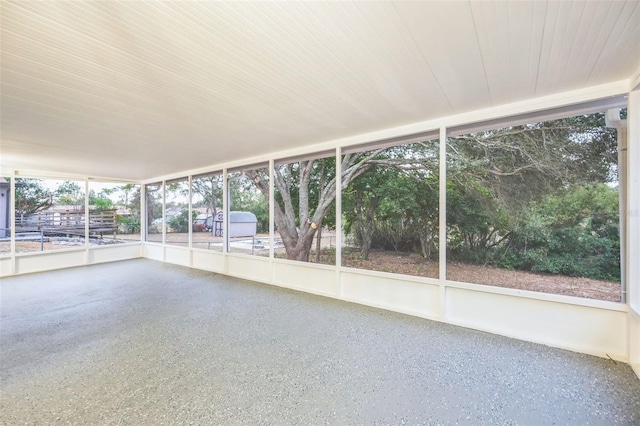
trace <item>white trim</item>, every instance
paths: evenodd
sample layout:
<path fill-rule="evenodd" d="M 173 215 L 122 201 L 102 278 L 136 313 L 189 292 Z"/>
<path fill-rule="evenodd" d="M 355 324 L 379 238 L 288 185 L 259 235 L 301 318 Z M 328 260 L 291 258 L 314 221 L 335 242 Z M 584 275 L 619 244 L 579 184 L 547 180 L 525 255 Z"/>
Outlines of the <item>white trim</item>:
<path fill-rule="evenodd" d="M 640 67 L 639 67 L 632 76 L 629 80 L 629 86 L 628 91 L 631 92 L 636 90 L 640 90 Z"/>
<path fill-rule="evenodd" d="M 439 272 L 440 294 L 440 320 L 446 320 L 446 288 L 445 288 L 447 265 L 446 260 L 447 237 L 447 232 L 446 185 L 447 174 L 446 171 L 446 160 L 447 152 L 446 148 L 447 140 L 447 129 L 441 126 L 439 137 L 439 227 Z"/>
<path fill-rule="evenodd" d="M 275 199 L 275 188 L 274 177 L 275 173 L 274 168 L 275 167 L 273 158 L 269 162 L 269 197 L 268 201 L 269 211 L 269 258 L 274 259 L 275 226 L 275 205 L 274 207 Z"/>
<path fill-rule="evenodd" d="M 89 212 L 90 214 L 89 205 L 89 181 L 88 178 L 85 182 L 84 212 L 85 222 L 85 262 L 88 263 L 89 261 L 89 239 L 90 219 Z"/>
<path fill-rule="evenodd" d="M 342 297 L 344 293 L 343 290 L 343 285 L 340 276 L 340 269 L 342 266 L 342 243 L 343 239 L 342 210 L 342 150 L 340 147 L 336 147 L 335 152 L 335 159 L 336 163 L 335 167 L 336 171 L 336 196 L 335 200 L 336 208 L 335 214 L 336 242 L 335 262 L 336 274 L 336 281 L 338 284 L 338 297 Z"/>
<path fill-rule="evenodd" d="M 192 205 L 192 182 L 193 176 L 189 174 L 188 179 L 188 218 L 187 222 L 188 230 L 188 247 L 192 249 L 193 237 L 193 217 L 192 212 L 193 214 Z"/>
<path fill-rule="evenodd" d="M 166 245 L 167 243 L 166 236 L 167 232 L 166 207 L 166 196 L 167 188 L 166 181 L 162 181 L 161 186 L 162 184 L 162 240 L 162 244 Z"/>
<path fill-rule="evenodd" d="M 11 229 L 10 244 L 11 260 L 10 271 L 12 275 L 16 274 L 16 242 L 15 238 L 16 234 L 15 226 L 16 220 L 15 208 L 16 188 L 16 176 L 12 173 L 10 183 L 10 211 Z"/>

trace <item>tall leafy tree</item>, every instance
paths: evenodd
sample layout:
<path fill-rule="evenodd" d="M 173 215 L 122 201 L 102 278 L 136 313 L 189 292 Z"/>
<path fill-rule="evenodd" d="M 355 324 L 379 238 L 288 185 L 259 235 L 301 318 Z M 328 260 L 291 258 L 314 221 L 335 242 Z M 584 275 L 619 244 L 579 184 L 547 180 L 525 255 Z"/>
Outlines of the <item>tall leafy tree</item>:
<path fill-rule="evenodd" d="M 17 214 L 28 214 L 35 213 L 39 211 L 47 209 L 53 205 L 54 197 L 53 192 L 45 188 L 41 179 L 26 179 L 18 178 L 16 181 L 16 193 L 15 208 Z"/>

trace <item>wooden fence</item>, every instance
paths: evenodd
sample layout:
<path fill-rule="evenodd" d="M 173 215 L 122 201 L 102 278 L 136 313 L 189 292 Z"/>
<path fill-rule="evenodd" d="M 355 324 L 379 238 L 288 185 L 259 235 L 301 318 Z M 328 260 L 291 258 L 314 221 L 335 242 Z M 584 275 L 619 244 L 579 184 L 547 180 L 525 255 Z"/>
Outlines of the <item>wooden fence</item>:
<path fill-rule="evenodd" d="M 84 211 L 65 210 L 67 211 L 42 211 L 31 214 L 20 214 L 16 215 L 16 232 L 43 231 L 45 234 L 50 233 L 84 234 L 85 222 L 85 215 Z M 112 233 L 116 234 L 118 229 L 116 209 L 110 209 L 108 210 L 90 210 L 89 215 L 89 234 L 95 234 Z"/>

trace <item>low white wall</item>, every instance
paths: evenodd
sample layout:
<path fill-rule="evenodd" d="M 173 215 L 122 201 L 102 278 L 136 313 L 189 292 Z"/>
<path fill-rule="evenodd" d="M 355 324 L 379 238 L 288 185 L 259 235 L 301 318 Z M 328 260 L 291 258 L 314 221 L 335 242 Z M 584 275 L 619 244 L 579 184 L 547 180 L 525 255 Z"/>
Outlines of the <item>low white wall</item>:
<path fill-rule="evenodd" d="M 628 316 L 629 326 L 629 362 L 640 379 L 640 312 L 636 312 L 635 310 L 630 308 Z"/>
<path fill-rule="evenodd" d="M 164 247 L 159 244 L 151 244 L 147 243 L 143 245 L 143 254 L 142 252 L 143 257 L 154 260 L 164 261 Z"/>
<path fill-rule="evenodd" d="M 128 244 L 123 244 L 83 248 L 69 249 L 57 251 L 50 251 L 25 253 L 15 254 L 15 275 L 39 272 L 102 263 L 133 259 L 142 257 L 142 245 L 139 243 L 132 243 Z M 0 276 L 10 276 L 12 257 L 4 257 L 0 259 Z"/>
<path fill-rule="evenodd" d="M 192 267 L 199 269 L 213 272 L 224 273 L 225 269 L 226 257 L 222 253 L 209 250 L 205 251 L 194 249 L 192 252 Z"/>
<path fill-rule="evenodd" d="M 16 255 L 15 262 L 15 274 L 24 274 L 73 267 L 86 265 L 86 252 L 84 248 L 79 250 L 66 250 L 46 252 L 41 252 L 24 254 L 20 256 Z"/>
<path fill-rule="evenodd" d="M 236 254 L 229 254 L 227 257 L 226 273 L 229 275 L 259 282 L 272 283 L 273 269 L 271 259 L 264 257 Z"/>
<path fill-rule="evenodd" d="M 417 316 L 434 319 L 438 319 L 440 311 L 440 286 L 426 283 L 421 280 L 410 277 L 403 277 L 396 275 L 349 269 L 340 273 L 340 285 L 343 299 L 353 302 Z"/>
<path fill-rule="evenodd" d="M 12 261 L 11 257 L 1 257 L 0 260 L 0 277 L 8 276 L 11 275 L 11 263 Z"/>
<path fill-rule="evenodd" d="M 142 247 L 140 243 L 132 243 L 134 244 L 113 245 L 101 247 L 90 248 L 88 252 L 88 257 L 87 264 L 95 264 L 132 259 L 141 257 Z"/>
<path fill-rule="evenodd" d="M 335 267 L 297 262 L 283 261 L 273 261 L 273 283 L 280 286 L 316 294 L 332 297 L 336 297 L 338 293 L 338 288 Z"/>
<path fill-rule="evenodd" d="M 518 296 L 463 288 L 450 287 L 446 288 L 446 321 L 450 323 L 534 342 L 604 357 L 608 356 L 620 360 L 627 360 L 627 314 L 625 305 L 601 303 L 602 307 L 589 306 L 553 300 L 542 300 L 530 297 Z"/>
<path fill-rule="evenodd" d="M 640 329 L 640 315 L 631 320 L 627 305 L 587 299 L 462 283 L 354 269 L 239 254 L 148 244 L 144 244 L 142 256 L 269 284 L 440 321 L 533 342 L 627 362 L 634 356 L 640 361 L 640 335 L 630 339 L 630 335 Z"/>
<path fill-rule="evenodd" d="M 165 258 L 164 260 L 169 263 L 176 264 L 184 266 L 191 266 L 191 253 L 189 248 L 180 247 L 174 246 L 165 246 L 165 250 L 164 254 Z"/>

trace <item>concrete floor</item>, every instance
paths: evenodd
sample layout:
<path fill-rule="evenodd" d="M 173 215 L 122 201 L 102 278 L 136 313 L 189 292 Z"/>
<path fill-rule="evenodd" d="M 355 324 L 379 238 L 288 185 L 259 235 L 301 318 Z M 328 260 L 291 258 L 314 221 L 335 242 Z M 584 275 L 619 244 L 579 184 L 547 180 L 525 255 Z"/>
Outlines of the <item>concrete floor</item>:
<path fill-rule="evenodd" d="M 1 375 L 0 424 L 297 424 L 407 424 L 640 425 L 640 381 L 625 364 L 470 330 L 181 267 L 142 259 L 4 279 L 1 284 Z"/>

